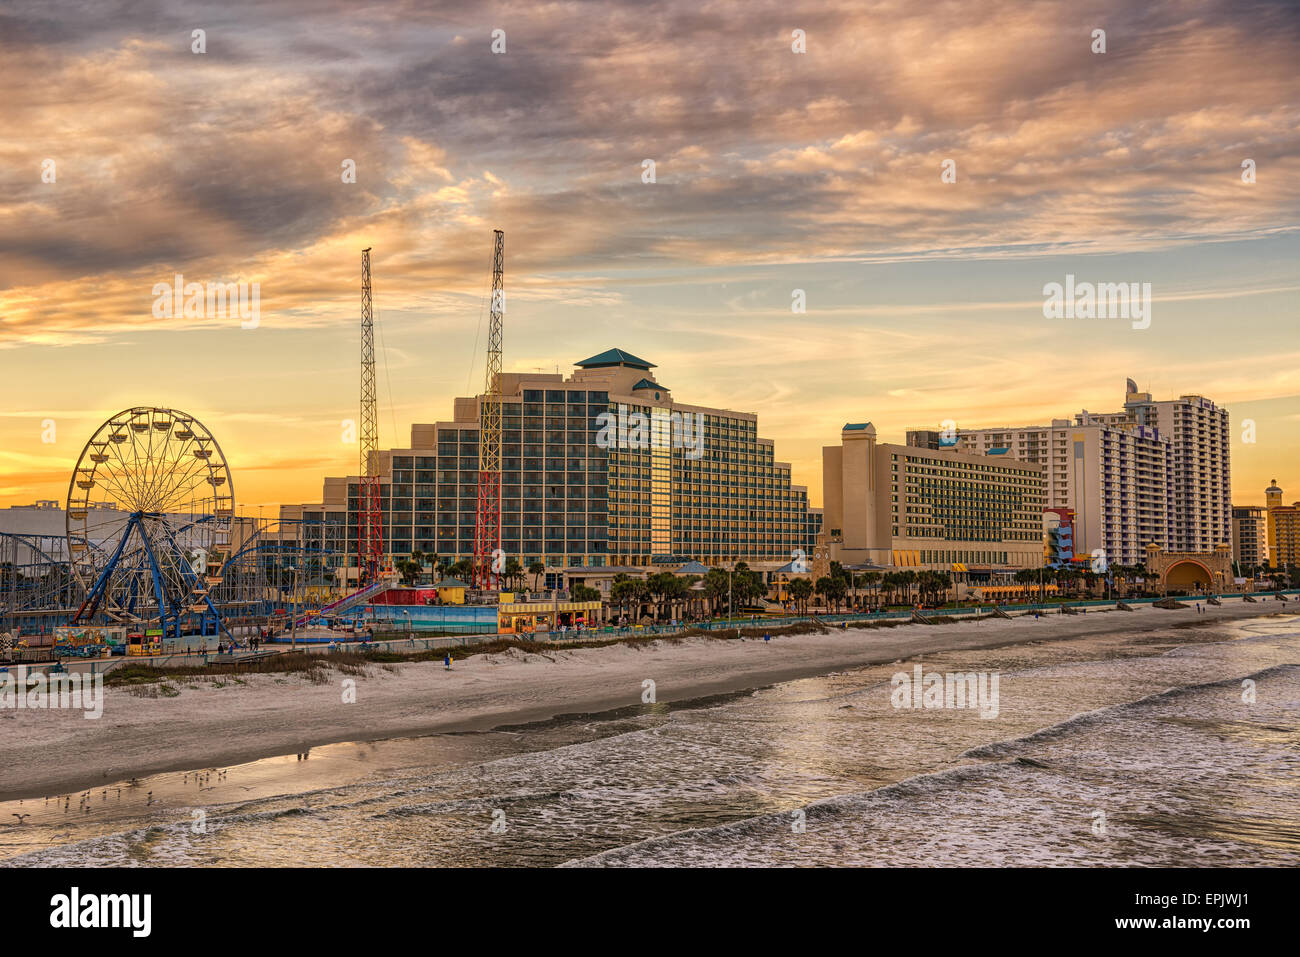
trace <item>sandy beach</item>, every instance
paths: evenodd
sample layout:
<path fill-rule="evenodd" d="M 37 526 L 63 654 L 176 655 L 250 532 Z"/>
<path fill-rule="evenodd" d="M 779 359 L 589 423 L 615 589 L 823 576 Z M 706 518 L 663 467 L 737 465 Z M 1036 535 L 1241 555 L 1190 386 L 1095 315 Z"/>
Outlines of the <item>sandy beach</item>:
<path fill-rule="evenodd" d="M 1188 610 L 1093 611 L 1086 615 L 1030 617 L 805 634 L 744 641 L 699 638 L 562 651 L 514 652 L 474 656 L 457 663 L 449 673 L 437 661 L 374 667 L 355 679 L 355 703 L 343 703 L 345 675 L 331 671 L 328 683 L 316 684 L 302 677 L 265 675 L 174 682 L 178 695 L 146 698 L 120 688 L 107 688 L 102 718 L 88 721 L 79 711 L 0 711 L 0 801 L 72 791 L 157 772 L 229 765 L 332 743 L 443 732 L 476 731 L 543 720 L 564 714 L 593 713 L 641 705 L 645 680 L 653 680 L 658 702 L 682 701 L 885 662 L 913 660 L 939 652 L 1118 634 L 1142 645 L 1196 626 L 1199 641 L 1232 638 L 1240 621 L 1295 609 L 1271 600 L 1257 604 L 1230 601 L 1201 615 Z"/>

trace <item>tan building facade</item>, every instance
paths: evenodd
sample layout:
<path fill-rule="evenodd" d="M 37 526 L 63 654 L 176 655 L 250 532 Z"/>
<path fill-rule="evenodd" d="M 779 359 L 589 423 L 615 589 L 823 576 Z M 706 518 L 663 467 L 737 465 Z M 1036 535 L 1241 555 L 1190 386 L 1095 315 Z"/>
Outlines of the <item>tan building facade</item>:
<path fill-rule="evenodd" d="M 1189 593 L 1223 591 L 1229 590 L 1233 585 L 1230 546 L 1223 544 L 1208 552 L 1167 552 L 1152 543 L 1147 548 L 1146 569 L 1163 587 L 1184 590 Z"/>
<path fill-rule="evenodd" d="M 1283 504 L 1283 492 L 1274 478 L 1266 492 L 1266 502 L 1268 537 L 1268 556 L 1270 566 L 1274 568 L 1300 565 L 1300 500 L 1289 506 Z"/>
<path fill-rule="evenodd" d="M 1209 552 L 1231 544 L 1230 421 L 1228 411 L 1206 397 L 1190 394 L 1171 400 L 1154 401 L 1149 393 L 1138 392 L 1131 382 L 1124 406 L 1125 412 L 1137 425 L 1154 428 L 1171 443 L 1168 491 L 1168 546 L 1172 551 Z"/>
<path fill-rule="evenodd" d="M 1268 542 L 1266 509 L 1259 506 L 1234 506 L 1232 524 L 1232 550 L 1233 558 L 1243 569 L 1267 564 L 1269 551 Z"/>
<path fill-rule="evenodd" d="M 877 444 L 877 431 L 869 422 L 845 425 L 839 446 L 823 447 L 824 527 L 831 559 L 844 564 L 957 571 L 1009 571 L 1043 565 L 1044 476 L 1042 466 L 999 456 L 987 456 L 952 450 L 935 450 L 906 445 Z"/>

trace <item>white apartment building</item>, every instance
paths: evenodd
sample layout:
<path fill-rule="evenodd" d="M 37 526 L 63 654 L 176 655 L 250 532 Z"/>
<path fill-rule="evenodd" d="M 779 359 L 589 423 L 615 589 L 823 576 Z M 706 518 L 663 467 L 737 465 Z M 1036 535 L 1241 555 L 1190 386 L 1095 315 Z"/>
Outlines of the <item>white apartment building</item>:
<path fill-rule="evenodd" d="M 1047 506 L 1073 509 L 1076 517 L 1075 552 L 1082 555 L 1102 547 L 1110 563 L 1139 564 L 1145 561 L 1145 546 L 1151 542 L 1173 551 L 1209 551 L 1232 540 L 1229 458 L 1228 413 L 1204 397 L 1191 395 L 1159 403 L 1129 380 L 1123 412 L 1099 414 L 1084 410 L 1072 420 L 1054 419 L 1051 425 L 958 430 L 955 449 L 983 455 L 1000 454 L 1044 466 Z"/>
<path fill-rule="evenodd" d="M 1231 503 L 1229 413 L 1210 400 L 1198 395 L 1184 395 L 1175 400 L 1153 401 L 1149 393 L 1139 393 L 1133 387 L 1126 396 L 1125 409 L 1135 423 L 1155 428 L 1170 439 L 1172 451 L 1170 482 L 1169 549 L 1173 551 L 1207 552 L 1220 545 L 1230 545 L 1232 540 L 1232 507 Z"/>
<path fill-rule="evenodd" d="M 1136 565 L 1145 560 L 1145 546 L 1152 541 L 1165 547 L 1168 538 L 1168 477 L 1171 449 L 1169 441 L 1147 426 L 1103 424 L 1084 412 L 1073 422 L 1055 419 L 1050 427 L 962 431 L 958 436 L 958 449 L 979 454 L 1001 454 L 1042 465 L 1047 479 L 1047 506 L 1069 508 L 1075 512 L 1075 554 L 1088 554 L 1100 547 L 1110 563 Z"/>

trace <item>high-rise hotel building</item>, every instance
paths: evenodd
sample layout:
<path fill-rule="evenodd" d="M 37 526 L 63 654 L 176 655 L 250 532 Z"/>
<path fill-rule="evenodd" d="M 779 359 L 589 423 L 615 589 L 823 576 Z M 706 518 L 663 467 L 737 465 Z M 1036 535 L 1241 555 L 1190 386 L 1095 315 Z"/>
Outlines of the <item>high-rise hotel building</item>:
<path fill-rule="evenodd" d="M 1124 405 L 1125 413 L 1138 426 L 1153 427 L 1171 442 L 1171 460 L 1169 472 L 1169 551 L 1212 552 L 1218 545 L 1231 545 L 1230 426 L 1228 411 L 1207 398 L 1197 395 L 1184 395 L 1175 400 L 1153 401 L 1149 393 L 1139 393 L 1131 381 Z"/>
<path fill-rule="evenodd" d="M 579 362 L 573 375 L 504 373 L 502 377 L 502 549 L 526 566 L 539 559 L 551 568 L 627 565 L 680 565 L 692 559 L 708 564 L 787 562 L 796 548 L 810 554 L 821 525 L 821 511 L 809 507 L 806 487 L 792 484 L 790 464 L 776 460 L 773 441 L 759 437 L 755 414 L 686 404 L 655 378 L 652 364 L 616 348 Z M 455 399 L 452 420 L 412 426 L 410 447 L 380 452 L 385 549 L 398 558 L 416 550 L 453 561 L 472 557 L 475 533 L 480 425 L 486 410 L 485 396 Z M 323 548 L 333 566 L 355 569 L 358 504 L 358 477 L 325 478 L 322 503 L 281 508 L 282 519 L 302 519 L 304 537 Z M 638 413 L 650 427 L 637 429 Z"/>
<path fill-rule="evenodd" d="M 1044 467 L 1002 455 L 980 455 L 952 450 L 932 450 L 910 445 L 876 444 L 876 429 L 868 422 L 845 425 L 840 445 L 823 448 L 824 523 L 830 559 L 846 564 L 968 572 L 977 576 L 1043 566 Z"/>
<path fill-rule="evenodd" d="M 1171 551 L 1208 551 L 1232 541 L 1229 458 L 1228 413 L 1204 397 L 1187 395 L 1171 401 L 1153 401 L 1149 393 L 1140 393 L 1130 379 L 1123 412 L 1100 414 L 1083 411 L 1070 420 L 1054 419 L 1051 425 L 960 430 L 955 438 L 957 449 L 980 454 L 1002 454 L 1044 466 L 1048 506 L 1075 510 L 1075 553 L 1085 555 L 1102 548 L 1109 563 L 1136 565 L 1146 561 L 1145 545 L 1153 543 Z M 929 433 L 912 432 L 908 441 L 924 441 Z"/>

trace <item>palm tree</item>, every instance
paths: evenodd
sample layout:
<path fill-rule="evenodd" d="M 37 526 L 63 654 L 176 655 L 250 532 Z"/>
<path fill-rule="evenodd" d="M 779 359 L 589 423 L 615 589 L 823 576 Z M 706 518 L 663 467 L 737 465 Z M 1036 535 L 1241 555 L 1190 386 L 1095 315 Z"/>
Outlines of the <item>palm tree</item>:
<path fill-rule="evenodd" d="M 718 613 L 718 605 L 728 594 L 728 585 L 729 579 L 728 574 L 724 569 L 716 568 L 711 568 L 704 577 L 704 594 L 709 598 L 711 614 L 716 617 Z"/>
<path fill-rule="evenodd" d="M 1121 564 L 1117 567 L 1112 565 L 1110 569 L 1111 575 L 1111 590 L 1115 598 L 1120 597 L 1121 593 L 1127 594 L 1129 586 L 1129 580 L 1134 573 L 1131 566 Z"/>
<path fill-rule="evenodd" d="M 1058 568 L 1056 572 L 1057 583 L 1063 593 L 1073 595 L 1077 583 L 1081 577 L 1080 573 L 1074 569 L 1070 568 Z"/>
<path fill-rule="evenodd" d="M 534 575 L 534 586 L 533 591 L 536 592 L 539 590 L 539 581 L 540 577 L 545 571 L 545 564 L 539 560 L 534 560 L 528 567 L 528 574 Z"/>
<path fill-rule="evenodd" d="M 916 573 L 917 597 L 920 604 L 927 604 L 931 594 L 932 588 L 931 573 L 927 570 L 922 570 Z"/>
<path fill-rule="evenodd" d="M 952 577 L 949 571 L 933 571 L 932 575 L 938 594 L 945 598 L 949 590 L 952 586 Z M 936 603 L 943 604 L 942 599 Z"/>
<path fill-rule="evenodd" d="M 633 580 L 624 573 L 617 573 L 611 582 L 610 599 L 612 605 L 620 610 L 620 614 L 624 611 L 631 597 L 629 586 Z"/>
<path fill-rule="evenodd" d="M 869 596 L 874 582 L 874 577 L 878 573 L 870 572 L 863 572 L 855 575 L 853 580 L 855 601 L 859 608 L 868 600 L 865 596 Z M 862 589 L 865 594 L 863 603 L 857 602 L 858 589 Z"/>
<path fill-rule="evenodd" d="M 916 570 L 908 569 L 902 572 L 906 598 L 908 604 L 913 604 L 912 590 L 918 581 L 918 575 Z"/>
<path fill-rule="evenodd" d="M 791 597 L 799 608 L 806 614 L 807 607 L 807 602 L 813 591 L 812 583 L 807 578 L 796 578 L 789 583 L 789 592 Z"/>
<path fill-rule="evenodd" d="M 681 584 L 681 596 L 685 605 L 684 616 L 693 616 L 699 612 L 698 605 L 701 593 L 693 587 L 702 579 L 697 575 L 687 575 L 678 577 Z"/>
<path fill-rule="evenodd" d="M 621 608 L 634 604 L 638 610 L 629 617 L 634 621 L 640 617 L 640 607 L 648 597 L 648 590 L 646 581 L 630 578 L 624 575 L 617 576 L 611 588 L 611 600 L 617 602 Z"/>
<path fill-rule="evenodd" d="M 514 557 L 510 557 L 506 563 L 502 577 L 508 586 L 518 586 L 521 581 L 525 578 L 525 573 L 521 564 L 518 559 Z"/>
<path fill-rule="evenodd" d="M 850 604 L 856 608 L 857 602 L 857 592 L 860 576 L 854 574 L 853 572 L 845 570 L 841 576 L 844 581 L 850 596 Z"/>
<path fill-rule="evenodd" d="M 878 587 L 882 577 L 882 573 L 874 571 L 868 571 L 860 574 L 861 583 L 864 587 L 868 588 L 871 595 L 873 606 L 878 600 Z"/>
<path fill-rule="evenodd" d="M 767 590 L 760 573 L 754 572 L 745 567 L 741 571 L 739 593 L 743 602 L 752 603 L 766 595 Z"/>
<path fill-rule="evenodd" d="M 669 572 L 659 572 L 649 577 L 645 583 L 647 592 L 654 602 L 654 615 L 657 622 L 660 617 L 660 606 L 663 601 L 671 601 L 673 586 L 679 581 Z"/>
<path fill-rule="evenodd" d="M 1042 572 L 1042 569 L 1027 568 L 1023 568 L 1015 572 L 1013 579 L 1017 584 L 1025 585 L 1036 584 Z"/>
<path fill-rule="evenodd" d="M 833 580 L 830 575 L 824 575 L 813 584 L 813 589 L 822 599 L 822 607 L 828 610 L 831 605 L 831 584 Z"/>
<path fill-rule="evenodd" d="M 416 560 L 399 559 L 395 563 L 395 568 L 404 583 L 410 586 L 414 586 L 423 568 Z"/>
<path fill-rule="evenodd" d="M 835 609 L 837 611 L 845 599 L 847 592 L 847 584 L 844 577 L 832 576 L 830 580 L 830 589 L 828 593 Z"/>
<path fill-rule="evenodd" d="M 674 608 L 684 602 L 689 595 L 686 581 L 676 575 L 671 575 L 671 580 L 668 584 L 666 594 L 668 605 L 668 614 L 669 620 L 677 617 L 674 613 Z"/>

